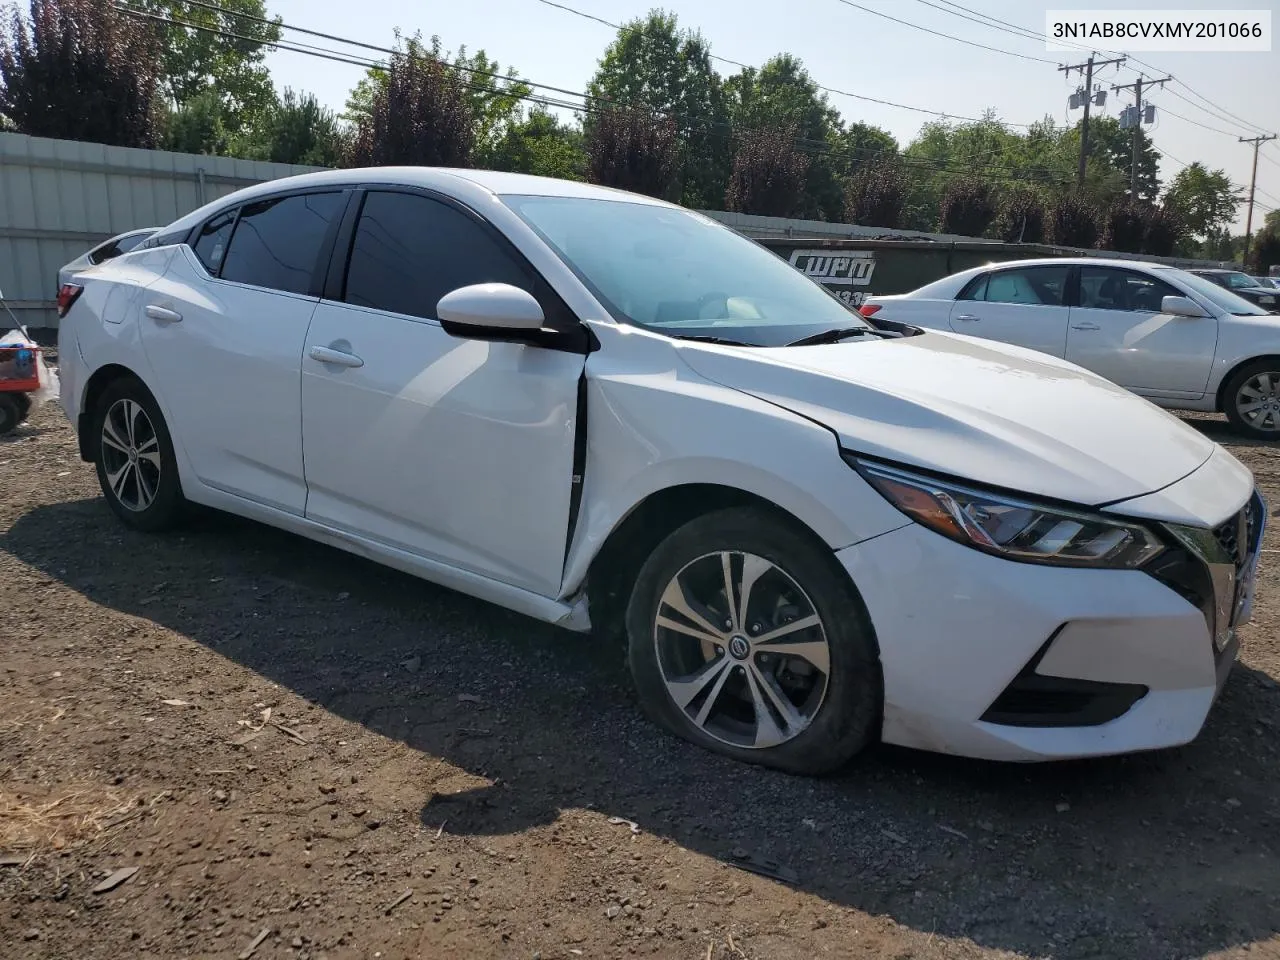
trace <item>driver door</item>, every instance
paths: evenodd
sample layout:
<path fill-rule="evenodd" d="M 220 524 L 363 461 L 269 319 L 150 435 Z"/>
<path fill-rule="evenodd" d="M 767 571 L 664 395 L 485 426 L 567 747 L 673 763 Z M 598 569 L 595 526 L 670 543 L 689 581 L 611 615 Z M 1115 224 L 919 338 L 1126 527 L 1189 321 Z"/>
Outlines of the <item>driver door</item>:
<path fill-rule="evenodd" d="M 372 190 L 365 195 L 346 254 L 338 255 L 327 292 L 313 314 L 302 357 L 302 425 L 308 519 L 549 597 L 559 593 L 569 524 L 579 383 L 586 362 L 583 354 L 524 344 L 461 339 L 443 331 L 435 310 L 442 295 L 470 284 L 501 281 L 526 289 L 538 299 L 550 324 L 577 322 L 546 284 L 495 229 L 467 210 L 420 192 Z"/>

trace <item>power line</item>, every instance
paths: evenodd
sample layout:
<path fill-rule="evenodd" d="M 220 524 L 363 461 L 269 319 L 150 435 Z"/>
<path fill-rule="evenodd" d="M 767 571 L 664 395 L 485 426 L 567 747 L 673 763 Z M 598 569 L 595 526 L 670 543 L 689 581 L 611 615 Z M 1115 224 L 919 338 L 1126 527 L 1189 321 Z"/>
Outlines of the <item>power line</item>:
<path fill-rule="evenodd" d="M 1055 63 L 1056 61 L 991 46 L 941 32 L 919 24 L 904 20 L 862 5 L 851 0 L 836 0 L 842 4 L 861 11 L 938 37 L 981 49 L 1025 60 L 1043 63 Z"/>
<path fill-rule="evenodd" d="M 825 92 L 857 100 L 933 116 L 946 120 L 959 120 L 969 122 L 982 122 L 982 118 L 962 116 L 854 93 L 815 82 L 815 87 Z M 600 17 L 551 0 L 535 0 L 545 5 L 582 18 L 587 19 L 619 31 L 633 29 L 604 19 Z M 746 64 L 709 53 L 710 59 L 729 64 L 744 69 L 752 69 Z M 1010 121 L 1000 121 L 1009 127 L 1030 128 L 1031 124 L 1018 123 Z"/>
<path fill-rule="evenodd" d="M 385 63 L 367 58 L 344 54 L 313 45 L 282 40 L 266 41 L 233 31 L 194 23 L 169 16 L 162 16 L 118 4 L 117 8 L 127 15 L 191 29 L 225 38 L 254 43 L 288 52 L 298 53 L 369 69 L 386 69 Z M 1043 168 L 1016 168 L 976 165 L 967 162 L 977 158 L 955 158 L 955 162 L 965 163 L 964 169 L 957 170 L 947 166 L 948 161 L 919 158 L 899 157 L 899 162 L 908 167 L 928 168 L 937 173 L 963 175 L 978 172 L 992 179 L 1023 181 L 1027 179 L 1053 180 L 1053 173 Z M 531 94 L 521 94 L 464 84 L 465 88 L 479 92 L 488 98 L 501 96 L 584 113 L 598 113 L 598 109 L 590 106 Z M 884 152 L 831 147 L 827 142 L 804 138 L 793 138 L 793 144 L 798 150 L 811 156 L 826 155 L 856 160 L 861 155 L 874 159 Z M 733 135 L 732 125 L 721 123 L 702 126 L 685 124 L 681 133 L 699 132 L 728 137 Z M 612 106 L 613 101 L 572 91 L 562 91 L 585 100 L 592 99 Z M 504 75 L 472 70 L 451 64 L 453 68 L 488 77 L 504 78 Z M 655 115 L 678 121 L 679 117 L 654 111 Z M 384 49 L 393 54 L 397 51 L 359 43 L 366 48 Z M 327 35 L 336 42 L 345 43 L 345 38 Z M 278 24 L 285 29 L 303 30 L 284 24 Z M 515 82 L 533 84 L 515 77 Z M 315 36 L 316 31 L 304 31 Z M 1045 175 L 1037 177 L 1033 175 L 1039 172 Z"/>
<path fill-rule="evenodd" d="M 1159 108 L 1163 113 L 1211 132 L 1234 138 L 1237 134 L 1228 131 L 1213 127 L 1173 111 L 1163 106 Z"/>

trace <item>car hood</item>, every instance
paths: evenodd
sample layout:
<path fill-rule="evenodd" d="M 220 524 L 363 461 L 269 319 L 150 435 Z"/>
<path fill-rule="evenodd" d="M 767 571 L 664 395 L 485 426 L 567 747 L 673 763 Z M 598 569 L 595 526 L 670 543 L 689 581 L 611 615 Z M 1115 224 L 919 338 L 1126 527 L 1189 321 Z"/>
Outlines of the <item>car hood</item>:
<path fill-rule="evenodd" d="M 1070 363 L 1017 347 L 940 332 L 921 335 L 885 340 L 856 339 L 832 345 L 778 348 L 730 348 L 688 344 L 681 351 L 694 371 L 707 378 L 785 408 L 830 428 L 848 450 L 997 487 L 1080 504 L 1103 505 L 1147 494 L 1189 475 L 1209 459 L 1217 445 L 1157 406 Z"/>

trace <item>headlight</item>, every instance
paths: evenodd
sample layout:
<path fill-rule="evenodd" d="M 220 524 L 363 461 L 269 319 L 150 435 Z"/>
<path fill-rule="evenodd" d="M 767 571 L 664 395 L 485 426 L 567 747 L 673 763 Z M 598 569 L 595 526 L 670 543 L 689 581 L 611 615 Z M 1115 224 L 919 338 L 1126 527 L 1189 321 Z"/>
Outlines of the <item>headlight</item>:
<path fill-rule="evenodd" d="M 978 550 L 1017 561 L 1064 566 L 1131 569 L 1141 567 L 1165 549 L 1159 538 L 1145 527 L 1098 514 L 1032 502 L 1015 497 L 963 486 L 846 455 L 846 460 L 893 505 L 915 521 L 944 536 Z"/>

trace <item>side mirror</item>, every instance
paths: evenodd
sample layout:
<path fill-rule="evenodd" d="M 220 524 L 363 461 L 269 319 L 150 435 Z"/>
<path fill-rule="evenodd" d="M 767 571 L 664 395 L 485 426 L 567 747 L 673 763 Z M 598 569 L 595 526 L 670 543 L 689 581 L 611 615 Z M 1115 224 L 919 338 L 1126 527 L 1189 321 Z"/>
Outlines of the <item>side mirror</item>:
<path fill-rule="evenodd" d="M 476 339 L 525 341 L 535 338 L 545 321 L 543 310 L 536 299 L 526 291 L 507 284 L 485 283 L 458 288 L 441 298 L 436 309 L 443 329 L 450 335 Z"/>
<path fill-rule="evenodd" d="M 1207 314 L 1196 303 L 1186 296 L 1163 296 L 1161 303 L 1161 310 L 1162 314 L 1192 318 L 1203 318 Z"/>

